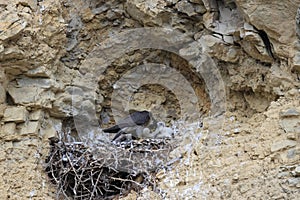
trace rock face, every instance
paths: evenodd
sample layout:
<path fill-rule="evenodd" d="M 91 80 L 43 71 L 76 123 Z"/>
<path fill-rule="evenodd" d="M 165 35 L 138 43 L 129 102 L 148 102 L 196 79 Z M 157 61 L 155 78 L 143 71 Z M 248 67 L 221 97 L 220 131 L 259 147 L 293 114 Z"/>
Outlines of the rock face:
<path fill-rule="evenodd" d="M 195 112 L 199 118 L 196 123 L 186 124 L 180 131 L 183 143 L 171 153 L 174 158 L 183 157 L 167 169 L 157 173 L 158 187 L 164 191 L 166 199 L 300 199 L 299 187 L 300 159 L 300 70 L 299 9 L 300 1 L 224 0 L 135 0 L 85 1 L 81 0 L 67 1 L 52 0 L 48 1 L 14 0 L 0 2 L 0 184 L 0 199 L 52 199 L 56 198 L 55 189 L 47 179 L 43 171 L 43 164 L 48 152 L 48 138 L 54 137 L 57 131 L 68 131 L 72 133 L 100 126 L 106 127 L 114 123 L 113 117 L 118 117 L 132 109 L 151 110 L 156 118 L 170 124 L 172 120 L 183 119 L 187 121 L 191 118 L 190 112 Z M 139 195 L 133 192 L 123 199 L 140 199 L 163 198 L 154 192 L 145 189 Z M 84 122 L 79 126 L 72 116 Z M 221 112 L 224 117 L 223 121 L 218 121 Z M 131 95 L 125 94 L 125 87 Z M 203 122 L 203 126 L 199 127 L 199 121 Z M 144 84 L 136 84 L 138 80 Z"/>
<path fill-rule="evenodd" d="M 14 122 L 18 123 L 21 122 L 25 122 L 27 117 L 28 113 L 25 107 L 7 107 L 4 112 L 3 122 Z"/>

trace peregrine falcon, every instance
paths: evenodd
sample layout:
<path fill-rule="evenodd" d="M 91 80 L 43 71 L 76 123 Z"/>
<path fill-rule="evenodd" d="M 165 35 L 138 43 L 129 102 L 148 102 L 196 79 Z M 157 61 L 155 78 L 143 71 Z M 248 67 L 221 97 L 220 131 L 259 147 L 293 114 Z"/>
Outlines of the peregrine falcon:
<path fill-rule="evenodd" d="M 133 136 L 137 138 L 141 135 L 143 128 L 144 127 L 148 124 L 151 118 L 151 113 L 147 111 L 135 111 L 125 118 L 119 121 L 118 124 L 106 129 L 103 129 L 104 132 L 111 133 L 117 133 L 113 140 L 113 141 L 117 138 L 122 134 L 126 134 L 130 133 Z"/>
<path fill-rule="evenodd" d="M 158 122 L 157 125 L 156 130 L 154 132 L 150 132 L 150 129 L 148 128 L 144 128 L 141 133 L 140 138 L 150 138 L 155 139 L 170 138 L 172 137 L 174 132 L 172 128 L 166 127 L 165 123 L 163 122 Z"/>
<path fill-rule="evenodd" d="M 159 122 L 158 121 L 157 126 L 156 130 L 151 134 L 153 134 L 153 138 L 171 138 L 174 132 L 172 128 L 166 127 L 165 123 L 163 122 Z"/>

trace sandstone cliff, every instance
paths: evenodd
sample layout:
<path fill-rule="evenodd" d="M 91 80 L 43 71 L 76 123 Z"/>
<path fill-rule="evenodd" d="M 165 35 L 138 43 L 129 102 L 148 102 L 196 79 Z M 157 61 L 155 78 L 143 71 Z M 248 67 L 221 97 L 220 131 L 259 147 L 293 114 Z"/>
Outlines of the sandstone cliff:
<path fill-rule="evenodd" d="M 183 117 L 197 118 L 196 123 L 185 123 L 180 130 L 183 138 L 179 147 L 172 152 L 172 158 L 182 157 L 166 170 L 159 171 L 157 175 L 157 186 L 165 192 L 163 196 L 147 188 L 138 193 L 132 191 L 125 199 L 300 199 L 300 10 L 300 1 L 225 0 L 80 0 L 0 0 L 0 192 L 0 199 L 56 199 L 56 191 L 44 171 L 44 162 L 49 152 L 48 138 L 55 136 L 57 131 L 70 131 L 80 138 L 84 137 L 79 131 L 99 126 L 99 121 L 105 128 L 113 123 L 112 115 L 119 116 L 121 110 L 150 109 L 158 119 L 163 119 L 168 123 Z M 74 126 L 73 115 L 78 116 Z M 110 110 L 113 103 L 115 114 Z M 121 87 L 130 81 L 128 87 Z"/>

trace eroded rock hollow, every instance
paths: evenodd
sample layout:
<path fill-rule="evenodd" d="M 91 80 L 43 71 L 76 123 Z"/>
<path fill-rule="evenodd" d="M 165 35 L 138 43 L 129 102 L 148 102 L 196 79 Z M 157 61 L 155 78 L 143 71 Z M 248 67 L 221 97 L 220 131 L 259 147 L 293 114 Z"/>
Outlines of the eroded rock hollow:
<path fill-rule="evenodd" d="M 66 132 L 75 140 L 91 143 L 96 138 L 109 141 L 113 137 L 100 131 L 106 128 L 133 110 L 150 110 L 156 120 L 165 122 L 168 127 L 176 124 L 178 145 L 169 153 L 171 164 L 155 172 L 155 189 L 149 187 L 118 197 L 127 199 L 300 199 L 300 28 L 300 1 L 220 0 L 75 0 L 13 0 L 0 2 L 0 186 L 0 199 L 53 199 L 58 198 L 56 189 L 45 173 L 45 160 L 49 152 L 49 138 L 57 137 L 57 132 Z"/>

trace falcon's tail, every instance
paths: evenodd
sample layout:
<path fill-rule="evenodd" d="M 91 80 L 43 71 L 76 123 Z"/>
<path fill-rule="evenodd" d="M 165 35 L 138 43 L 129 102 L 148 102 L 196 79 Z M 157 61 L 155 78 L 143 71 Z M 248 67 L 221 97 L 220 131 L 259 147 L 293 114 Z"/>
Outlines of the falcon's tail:
<path fill-rule="evenodd" d="M 110 128 L 104 129 L 103 128 L 103 132 L 112 133 L 116 133 L 120 131 L 121 130 L 119 126 L 117 125 L 111 127 Z"/>

